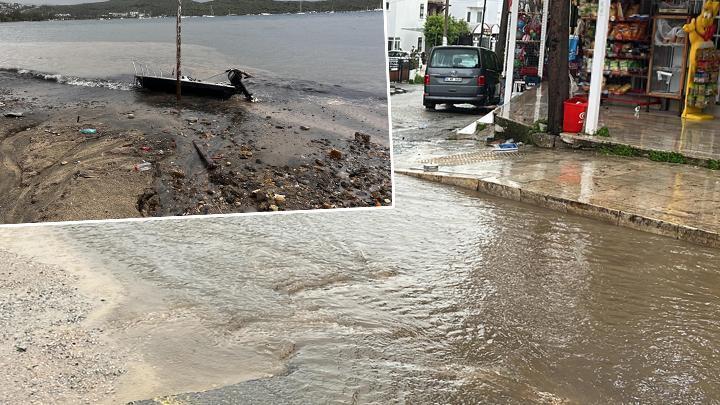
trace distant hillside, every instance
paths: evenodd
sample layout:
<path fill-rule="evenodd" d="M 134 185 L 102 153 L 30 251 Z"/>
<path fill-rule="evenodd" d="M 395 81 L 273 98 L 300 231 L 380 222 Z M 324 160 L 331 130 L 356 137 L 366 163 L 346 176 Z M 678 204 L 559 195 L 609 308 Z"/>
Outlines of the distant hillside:
<path fill-rule="evenodd" d="M 190 0 L 183 0 L 183 14 L 188 16 L 197 15 L 208 15 L 212 13 L 216 15 L 225 15 L 232 14 L 243 15 L 247 14 L 300 12 L 300 6 L 304 12 L 349 11 L 357 11 L 383 8 L 380 0 L 340 0 L 306 1 L 244 0 L 216 0 L 204 3 L 200 3 Z M 89 19 L 99 18 L 114 13 L 118 14 L 136 12 L 151 16 L 159 16 L 176 15 L 177 0 L 110 0 L 104 2 L 73 5 L 28 7 L 7 12 L 0 13 L 0 21 L 18 21 L 41 20 L 58 18 Z"/>

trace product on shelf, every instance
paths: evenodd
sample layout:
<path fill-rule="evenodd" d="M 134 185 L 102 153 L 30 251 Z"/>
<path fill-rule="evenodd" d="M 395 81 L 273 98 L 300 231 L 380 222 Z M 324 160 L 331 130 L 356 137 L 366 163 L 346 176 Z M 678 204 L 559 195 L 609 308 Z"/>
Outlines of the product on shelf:
<path fill-rule="evenodd" d="M 542 6 L 541 2 L 525 0 L 520 0 L 517 28 L 517 37 L 513 76 L 515 80 L 533 81 L 535 76 L 538 74 L 541 32 L 542 30 Z"/>
<path fill-rule="evenodd" d="M 710 48 L 708 49 L 702 49 L 698 50 L 697 59 L 697 66 L 693 80 L 693 84 L 688 94 L 688 104 L 693 107 L 704 108 L 709 104 L 714 101 L 718 94 L 718 81 L 720 73 L 720 50 Z"/>
<path fill-rule="evenodd" d="M 659 104 L 659 99 L 647 96 L 646 92 L 651 50 L 650 10 L 649 3 L 639 0 L 611 1 L 610 17 L 607 43 L 605 47 L 605 63 L 603 71 L 603 99 L 637 106 Z M 580 17 L 579 32 L 582 40 L 579 55 L 582 59 L 582 68 L 578 69 L 578 88 L 587 93 L 591 81 L 594 52 L 594 42 L 597 23 L 597 1 L 589 0 L 579 0 L 578 8 Z"/>

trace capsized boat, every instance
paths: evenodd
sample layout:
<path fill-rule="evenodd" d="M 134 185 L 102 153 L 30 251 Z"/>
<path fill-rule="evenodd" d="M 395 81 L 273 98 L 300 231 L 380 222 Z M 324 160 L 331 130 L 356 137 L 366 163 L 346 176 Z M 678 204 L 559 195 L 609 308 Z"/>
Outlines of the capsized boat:
<path fill-rule="evenodd" d="M 171 74 L 167 74 L 161 70 L 156 71 L 149 68 L 143 64 L 133 62 L 135 69 L 135 80 L 138 86 L 149 90 L 174 94 L 177 88 L 177 79 Z M 196 79 L 186 76 L 181 76 L 181 90 L 182 94 L 210 97 L 223 99 L 227 99 L 240 92 L 235 87 L 229 84 L 219 83 Z"/>

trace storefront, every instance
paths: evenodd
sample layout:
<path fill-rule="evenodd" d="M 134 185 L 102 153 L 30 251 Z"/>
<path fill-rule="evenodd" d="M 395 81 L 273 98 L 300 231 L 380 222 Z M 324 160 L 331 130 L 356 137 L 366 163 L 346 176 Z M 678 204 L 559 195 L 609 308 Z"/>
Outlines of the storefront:
<path fill-rule="evenodd" d="M 701 0 L 677 0 L 673 1 L 647 0 L 573 0 L 570 25 L 570 73 L 574 80 L 571 96 L 585 97 L 589 103 L 584 132 L 594 134 L 600 127 L 600 105 L 629 109 L 636 114 L 641 111 L 692 121 L 707 120 L 720 115 L 720 99 L 718 93 L 720 62 L 720 32 L 718 28 L 717 2 L 706 3 Z M 514 73 L 506 76 L 505 101 L 509 102 L 514 93 L 534 84 L 543 76 L 545 55 L 544 33 L 547 26 L 547 2 L 519 1 L 512 3 L 510 21 L 509 40 L 506 64 Z"/>

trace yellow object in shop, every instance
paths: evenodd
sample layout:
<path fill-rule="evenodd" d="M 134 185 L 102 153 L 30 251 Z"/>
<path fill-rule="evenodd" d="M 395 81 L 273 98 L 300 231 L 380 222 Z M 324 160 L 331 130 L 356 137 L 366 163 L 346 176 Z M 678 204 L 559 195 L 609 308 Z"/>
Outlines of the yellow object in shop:
<path fill-rule="evenodd" d="M 686 89 L 685 106 L 682 117 L 689 120 L 701 121 L 714 119 L 714 116 L 703 112 L 703 109 L 690 104 L 689 102 L 691 91 L 695 84 L 694 80 L 697 69 L 697 57 L 700 49 L 714 47 L 713 42 L 708 38 L 708 34 L 711 30 L 713 26 L 714 20 L 720 10 L 720 1 L 712 0 L 708 0 L 703 7 L 702 12 L 688 24 L 683 27 L 683 30 L 688 33 L 691 45 L 688 62 L 689 66 L 688 76 Z"/>

